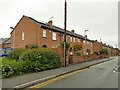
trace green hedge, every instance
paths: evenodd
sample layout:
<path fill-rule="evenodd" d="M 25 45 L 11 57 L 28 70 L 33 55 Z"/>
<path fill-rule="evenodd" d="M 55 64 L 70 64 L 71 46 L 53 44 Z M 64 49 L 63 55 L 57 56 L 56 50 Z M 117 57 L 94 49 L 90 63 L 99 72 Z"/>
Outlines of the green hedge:
<path fill-rule="evenodd" d="M 18 60 L 20 55 L 27 49 L 21 48 L 17 49 L 15 49 L 10 52 L 9 51 L 8 57 L 9 59 L 13 59 Z"/>
<path fill-rule="evenodd" d="M 26 50 L 23 52 L 21 54 L 19 58 L 19 60 L 14 59 L 14 61 L 12 58 L 12 60 L 9 58 L 5 58 L 1 59 L 2 61 L 2 66 L 1 64 L 2 70 L 2 78 L 10 77 L 12 76 L 19 75 L 27 73 L 36 72 L 47 70 L 56 68 L 60 67 L 60 56 L 53 51 L 51 51 L 47 49 L 29 49 L 31 50 Z"/>
<path fill-rule="evenodd" d="M 29 44 L 24 47 L 27 49 L 32 49 L 39 48 L 39 46 L 34 44 Z"/>
<path fill-rule="evenodd" d="M 108 56 L 108 50 L 106 49 L 101 49 L 100 52 L 100 54 L 107 54 Z"/>
<path fill-rule="evenodd" d="M 28 63 L 24 61 L 21 61 L 11 60 L 7 58 L 3 58 L 2 61 L 2 67 L 1 65 L 2 69 L 2 78 L 4 78 L 16 75 L 20 75 L 24 73 L 28 73 L 27 72 L 28 67 L 27 69 Z"/>
<path fill-rule="evenodd" d="M 46 64 L 50 66 L 52 68 L 59 67 L 60 65 L 60 56 L 56 53 L 53 51 L 46 49 L 30 49 L 26 51 L 21 54 L 20 59 L 21 60 L 27 61 L 38 62 L 44 65 L 46 65 Z"/>

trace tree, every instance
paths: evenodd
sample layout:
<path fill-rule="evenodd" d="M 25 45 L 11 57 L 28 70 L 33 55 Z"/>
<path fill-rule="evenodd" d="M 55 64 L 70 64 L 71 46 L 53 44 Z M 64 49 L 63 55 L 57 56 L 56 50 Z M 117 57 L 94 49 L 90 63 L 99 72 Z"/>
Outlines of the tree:
<path fill-rule="evenodd" d="M 65 47 L 66 45 L 65 49 L 66 47 L 66 52 L 67 52 L 70 46 L 70 43 L 66 42 L 66 43 Z M 63 40 L 60 44 L 63 48 L 64 46 L 64 42 Z"/>
<path fill-rule="evenodd" d="M 74 50 L 77 51 L 82 49 L 82 45 L 78 43 L 75 43 L 73 46 Z"/>
<path fill-rule="evenodd" d="M 82 49 L 82 45 L 78 43 L 74 43 L 73 48 L 75 52 L 76 57 L 77 56 L 81 56 L 80 50 Z"/>

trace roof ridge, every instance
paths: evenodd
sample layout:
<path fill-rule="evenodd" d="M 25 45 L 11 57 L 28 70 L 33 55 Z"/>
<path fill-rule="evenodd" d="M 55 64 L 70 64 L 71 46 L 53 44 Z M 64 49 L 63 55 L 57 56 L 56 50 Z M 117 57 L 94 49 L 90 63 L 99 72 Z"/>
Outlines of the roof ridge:
<path fill-rule="evenodd" d="M 64 29 L 54 25 L 51 25 L 51 26 L 45 23 L 38 21 L 35 19 L 31 17 L 24 15 L 22 15 L 36 22 L 37 23 L 45 25 L 49 27 L 51 27 L 62 30 L 63 32 Z M 81 36 L 79 37 L 84 38 L 82 35 L 75 33 L 74 34 L 77 38 L 77 36 Z M 71 34 L 72 36 L 73 34 L 73 33 L 70 32 L 72 31 L 67 30 L 67 32 Z"/>

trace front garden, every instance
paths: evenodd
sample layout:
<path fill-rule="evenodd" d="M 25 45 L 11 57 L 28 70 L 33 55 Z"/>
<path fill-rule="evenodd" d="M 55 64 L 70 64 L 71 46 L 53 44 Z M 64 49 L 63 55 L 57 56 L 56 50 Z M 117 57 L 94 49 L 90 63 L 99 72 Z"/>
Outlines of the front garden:
<path fill-rule="evenodd" d="M 53 51 L 46 49 L 41 48 L 43 49 L 37 48 L 38 49 L 33 48 L 35 49 L 31 49 L 27 48 L 29 49 L 15 49 L 9 53 L 8 57 L 4 57 L 0 59 L 0 66 L 2 73 L 2 78 L 5 78 L 18 75 L 24 74 L 28 73 L 37 72 L 48 70 L 60 67 L 61 63 L 60 62 L 60 56 L 56 53 Z"/>

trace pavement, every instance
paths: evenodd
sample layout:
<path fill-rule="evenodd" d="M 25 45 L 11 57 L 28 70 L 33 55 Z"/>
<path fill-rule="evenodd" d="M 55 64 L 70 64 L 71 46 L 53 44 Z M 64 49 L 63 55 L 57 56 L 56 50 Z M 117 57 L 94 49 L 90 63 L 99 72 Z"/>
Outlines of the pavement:
<path fill-rule="evenodd" d="M 82 69 L 87 68 L 94 65 L 105 62 L 111 60 L 115 59 L 113 58 L 115 57 L 109 57 L 111 58 L 101 59 L 96 60 L 80 63 L 72 65 L 68 65 L 67 67 L 62 67 L 55 69 L 44 71 L 35 73 L 31 73 L 18 76 L 4 79 L 2 79 L 2 88 L 12 89 L 19 88 L 26 88 L 26 87 L 40 83 L 44 81 L 46 81 L 54 78 L 68 73 Z"/>

